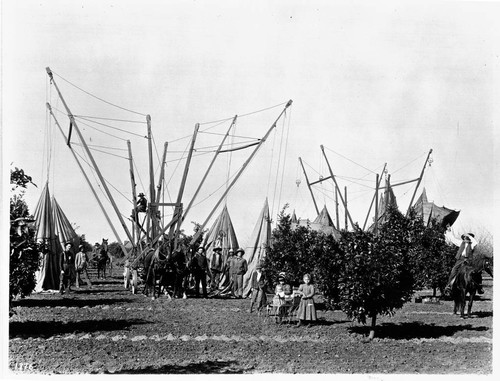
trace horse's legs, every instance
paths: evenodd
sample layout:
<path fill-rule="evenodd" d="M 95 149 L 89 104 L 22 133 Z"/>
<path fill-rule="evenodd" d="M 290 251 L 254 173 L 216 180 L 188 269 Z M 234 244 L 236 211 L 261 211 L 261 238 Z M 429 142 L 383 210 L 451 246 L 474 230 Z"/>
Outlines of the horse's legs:
<path fill-rule="evenodd" d="M 476 292 L 475 291 L 471 291 L 470 294 L 468 304 L 467 316 L 470 318 L 471 316 L 471 311 L 473 303 L 473 300 Z"/>
<path fill-rule="evenodd" d="M 466 298 L 466 290 L 461 290 L 460 293 L 460 314 L 461 318 L 465 318 L 464 312 L 465 308 Z"/>

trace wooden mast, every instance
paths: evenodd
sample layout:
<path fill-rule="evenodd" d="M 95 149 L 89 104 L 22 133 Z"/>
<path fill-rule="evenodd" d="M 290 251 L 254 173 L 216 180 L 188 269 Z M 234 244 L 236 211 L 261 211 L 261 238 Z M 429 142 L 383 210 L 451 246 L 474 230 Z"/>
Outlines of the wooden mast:
<path fill-rule="evenodd" d="M 379 174 L 376 174 L 376 182 L 375 201 L 375 217 L 374 234 L 377 235 L 378 233 L 378 201 L 379 183 L 380 183 L 379 178 Z"/>
<path fill-rule="evenodd" d="M 134 207 L 133 210 L 133 230 L 133 235 L 135 231 L 137 235 L 137 244 L 140 245 L 140 239 L 141 233 L 139 224 L 138 213 L 136 209 L 137 200 L 136 189 L 136 185 L 134 172 L 133 165 L 133 159 L 132 154 L 131 143 L 128 139 L 127 142 L 128 151 L 129 159 L 129 170 L 131 182 L 133 202 Z M 132 243 L 134 247 L 136 246 L 135 237 Z"/>
<path fill-rule="evenodd" d="M 158 209 L 158 204 L 160 201 L 161 192 L 162 188 L 162 185 L 164 178 L 165 167 L 166 157 L 168 146 L 168 142 L 164 142 L 164 149 L 161 164 L 160 162 L 161 167 L 158 185 L 157 186 L 156 198 L 155 198 L 153 206 L 155 207 L 155 211 L 159 210 Z M 158 227 L 159 229 L 159 225 L 158 223 Z"/>
<path fill-rule="evenodd" d="M 363 230 L 365 230 L 366 226 L 369 216 L 372 207 L 376 197 L 376 193 L 374 193 L 374 194 L 371 201 L 366 218 L 363 226 Z M 382 176 L 382 175 L 385 171 L 385 170 L 387 163 L 385 163 L 380 176 L 381 177 L 377 177 L 378 181 L 377 186 L 376 188 L 380 186 L 380 180 Z"/>
<path fill-rule="evenodd" d="M 425 169 L 429 160 L 429 158 L 433 150 L 431 148 L 427 156 L 423 167 L 413 194 L 407 211 L 407 216 L 409 215 L 412 205 L 414 199 L 417 192 L 419 186 L 423 177 Z"/>
<path fill-rule="evenodd" d="M 198 231 L 193 237 L 189 245 L 193 245 L 196 241 L 213 214 L 217 208 L 224 199 L 238 179 L 264 142 L 266 141 L 271 132 L 276 126 L 277 123 L 281 117 L 286 111 L 288 107 L 292 104 L 292 100 L 289 100 L 285 107 L 272 125 L 256 147 L 249 157 L 244 163 L 229 186 L 227 188 L 208 216 L 205 221 L 200 227 Z"/>
<path fill-rule="evenodd" d="M 130 241 L 132 241 L 132 237 L 115 202 L 113 197 L 93 157 L 83 137 L 72 114 L 63 97 L 53 77 L 53 74 L 48 66 L 46 69 L 51 81 L 54 85 L 57 92 L 67 112 L 70 119 L 70 124 L 75 130 L 94 168 L 108 197 L 117 216 L 122 226 Z M 70 145 L 69 141 L 67 144 Z"/>
<path fill-rule="evenodd" d="M 356 228 L 355 227 L 347 207 L 347 203 L 346 202 L 342 196 L 341 191 L 340 191 L 335 177 L 332 171 L 331 167 L 324 151 L 324 146 L 320 145 L 322 152 L 327 164 L 330 174 L 330 175 L 334 182 L 336 187 L 336 190 L 338 193 L 344 206 L 345 212 L 350 222 L 354 230 Z"/>
<path fill-rule="evenodd" d="M 314 206 L 317 213 L 319 216 L 319 210 L 310 185 L 308 177 L 303 164 L 301 157 L 299 157 L 299 161 L 303 170 L 307 185 L 313 200 Z"/>
<path fill-rule="evenodd" d="M 183 222 L 184 220 L 196 198 L 210 171 L 217 157 L 220 153 L 224 143 L 228 136 L 230 131 L 235 124 L 236 123 L 237 115 L 233 118 L 233 120 L 225 135 L 217 149 L 217 150 L 209 165 L 208 169 L 206 171 L 204 176 L 201 181 L 192 198 L 190 202 L 184 212 L 182 219 Z"/>
<path fill-rule="evenodd" d="M 90 180 L 86 174 L 78 158 L 69 143 L 68 146 L 87 183 L 89 186 L 101 209 L 119 244 L 125 256 L 127 256 L 127 252 L 118 234 L 98 196 Z M 45 103 L 48 109 L 64 139 L 64 140 L 68 141 L 57 119 L 52 111 L 51 105 L 49 103 Z"/>

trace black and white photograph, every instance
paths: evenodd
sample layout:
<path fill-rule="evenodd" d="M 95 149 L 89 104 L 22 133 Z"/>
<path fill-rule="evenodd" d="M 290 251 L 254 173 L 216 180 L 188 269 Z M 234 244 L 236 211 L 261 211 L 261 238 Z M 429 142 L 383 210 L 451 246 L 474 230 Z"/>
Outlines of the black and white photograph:
<path fill-rule="evenodd" d="M 284 378 L 335 377 L 372 380 L 433 377 L 493 379 L 498 369 L 494 329 L 494 235 L 498 227 L 498 125 L 500 44 L 497 1 L 397 1 L 87 0 L 2 0 L 1 5 L 1 272 L 1 377 L 8 380 L 115 375 L 144 378 L 153 375 L 198 377 L 207 376 Z"/>

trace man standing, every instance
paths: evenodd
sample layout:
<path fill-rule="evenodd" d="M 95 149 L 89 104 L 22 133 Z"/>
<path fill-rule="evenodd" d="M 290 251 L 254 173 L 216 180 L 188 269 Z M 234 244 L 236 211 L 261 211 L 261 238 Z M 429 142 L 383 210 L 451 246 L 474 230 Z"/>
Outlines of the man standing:
<path fill-rule="evenodd" d="M 90 289 L 92 286 L 88 273 L 87 269 L 87 265 L 88 259 L 87 255 L 84 251 L 84 245 L 79 245 L 79 251 L 76 256 L 75 260 L 76 274 L 76 288 L 78 289 L 80 284 L 82 281 L 81 275 L 83 275 Z"/>
<path fill-rule="evenodd" d="M 234 296 L 238 298 L 242 298 L 243 294 L 243 275 L 247 272 L 248 268 L 247 261 L 243 258 L 244 250 L 240 247 L 236 252 L 236 257 L 232 262 L 233 268 L 232 272 L 233 280 L 233 292 Z"/>
<path fill-rule="evenodd" d="M 75 273 L 75 256 L 72 250 L 72 246 L 73 246 L 71 242 L 67 242 L 65 246 L 65 250 L 61 255 L 60 268 L 61 266 L 60 283 L 60 287 L 59 291 L 62 295 L 65 289 L 66 287 L 68 295 L 71 291 L 71 283 L 74 277 Z"/>
<path fill-rule="evenodd" d="M 193 258 L 191 263 L 191 267 L 193 274 L 195 278 L 195 296 L 199 298 L 199 288 L 201 283 L 203 295 L 204 298 L 207 298 L 206 278 L 207 274 L 208 267 L 208 263 L 207 259 L 205 255 L 205 249 L 200 246 L 197 251 Z"/>
<path fill-rule="evenodd" d="M 458 251 L 455 257 L 456 262 L 450 273 L 449 279 L 444 291 L 445 291 L 445 294 L 449 294 L 450 292 L 458 272 L 459 268 L 464 264 L 471 260 L 473 256 L 474 250 L 477 244 L 477 241 L 473 233 L 464 234 L 461 236 L 461 240 L 455 237 L 452 232 L 450 227 L 448 226 L 445 235 L 446 242 L 451 243 L 458 247 L 459 247 Z M 480 283 L 479 286 L 478 293 L 483 294 L 484 292 Z"/>
<path fill-rule="evenodd" d="M 136 213 L 145 213 L 147 210 L 147 199 L 146 199 L 144 194 L 143 193 L 139 193 L 138 198 L 136 203 L 136 207 L 132 210 L 132 214 L 131 216 L 134 221 L 135 221 L 136 217 Z"/>
<path fill-rule="evenodd" d="M 223 267 L 222 253 L 222 249 L 219 245 L 213 248 L 213 254 L 210 262 L 211 282 L 210 288 L 212 292 L 218 289 L 219 285 Z"/>

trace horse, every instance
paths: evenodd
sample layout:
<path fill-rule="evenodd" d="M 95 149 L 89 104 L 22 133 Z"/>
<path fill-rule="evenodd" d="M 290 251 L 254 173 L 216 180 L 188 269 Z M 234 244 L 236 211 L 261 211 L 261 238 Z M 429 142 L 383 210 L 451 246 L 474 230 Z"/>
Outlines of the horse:
<path fill-rule="evenodd" d="M 151 288 L 153 293 L 152 299 L 156 299 L 164 291 L 167 296 L 171 298 L 170 294 L 168 293 L 168 289 L 174 287 L 176 276 L 175 265 L 169 252 L 164 253 L 160 248 L 155 249 L 149 249 L 144 258 L 144 267 L 145 271 L 144 276 L 145 277 L 144 282 L 145 284 L 143 292 L 147 297 Z"/>
<path fill-rule="evenodd" d="M 484 256 L 473 257 L 469 262 L 465 262 L 458 270 L 455 280 L 452 287 L 451 294 L 454 301 L 454 314 L 457 314 L 459 310 L 461 318 L 465 318 L 464 309 L 465 311 L 466 297 L 469 294 L 467 316 L 470 318 L 473 301 L 474 297 L 476 294 L 482 281 L 482 273 L 484 269 L 492 278 L 493 274 L 492 258 Z"/>
<path fill-rule="evenodd" d="M 108 264 L 108 262 L 111 262 L 108 253 L 108 239 L 103 239 L 101 244 L 100 247 L 99 255 L 97 263 L 97 276 L 98 280 L 101 276 L 101 272 L 102 274 L 102 278 L 105 279 L 106 277 L 106 268 Z"/>

